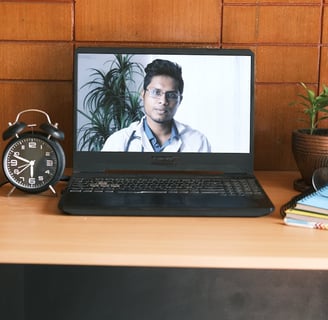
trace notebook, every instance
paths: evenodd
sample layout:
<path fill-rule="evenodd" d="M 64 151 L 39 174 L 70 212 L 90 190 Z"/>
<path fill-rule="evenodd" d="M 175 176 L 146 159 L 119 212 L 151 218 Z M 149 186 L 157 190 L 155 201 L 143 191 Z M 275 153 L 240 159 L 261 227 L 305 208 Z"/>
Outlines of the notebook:
<path fill-rule="evenodd" d="M 280 209 L 280 213 L 283 218 L 287 216 L 286 215 L 291 213 L 310 217 L 311 216 L 316 216 L 313 214 L 317 214 L 328 219 L 328 198 L 327 196 L 328 186 L 324 186 L 318 190 L 316 190 L 311 186 L 303 192 L 295 196 L 286 203 L 282 205 Z"/>
<path fill-rule="evenodd" d="M 312 212 L 314 212 L 328 215 L 328 197 L 323 195 L 323 194 L 327 194 L 328 189 L 328 185 L 320 189 L 320 191 L 316 191 L 302 198 L 297 201 L 295 207 L 296 209 L 305 210 Z"/>
<path fill-rule="evenodd" d="M 253 137 L 254 95 L 254 54 L 249 50 L 241 49 L 159 48 L 89 48 L 76 48 L 74 60 L 74 131 L 73 172 L 67 187 L 60 196 L 59 207 L 64 213 L 75 215 L 182 216 L 233 217 L 254 217 L 266 215 L 273 211 L 274 206 L 254 176 L 253 167 L 254 152 Z M 180 80 L 169 81 L 172 77 L 149 77 L 145 88 L 145 67 L 165 64 L 165 60 L 182 70 L 183 88 Z M 161 128 L 170 112 L 174 115 L 169 138 L 159 143 L 149 121 Z M 202 187 L 193 187 L 187 190 L 191 180 L 205 180 L 211 189 L 203 192 Z M 142 179 L 153 183 L 144 190 L 133 190 L 134 181 Z M 166 190 L 171 184 L 171 180 L 180 182 L 180 189 Z M 123 178 L 130 178 L 128 185 L 123 191 L 119 189 Z M 172 108 L 159 109 L 158 104 L 167 104 Z M 156 112 L 158 119 L 154 119 L 152 112 Z M 249 189 L 256 189 L 250 195 Z M 224 189 L 224 194 L 216 190 Z"/>

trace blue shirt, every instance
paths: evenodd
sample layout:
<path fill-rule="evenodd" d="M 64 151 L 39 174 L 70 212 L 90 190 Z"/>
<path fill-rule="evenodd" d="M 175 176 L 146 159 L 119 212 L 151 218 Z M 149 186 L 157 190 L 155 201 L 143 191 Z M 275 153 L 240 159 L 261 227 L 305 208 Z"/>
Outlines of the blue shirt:
<path fill-rule="evenodd" d="M 160 152 L 164 150 L 166 146 L 168 146 L 174 140 L 172 139 L 177 139 L 179 138 L 179 134 L 177 129 L 174 123 L 174 121 L 172 121 L 172 125 L 171 134 L 170 138 L 161 146 L 158 142 L 156 137 L 155 136 L 147 123 L 146 118 L 145 118 L 143 122 L 144 130 L 155 152 Z"/>

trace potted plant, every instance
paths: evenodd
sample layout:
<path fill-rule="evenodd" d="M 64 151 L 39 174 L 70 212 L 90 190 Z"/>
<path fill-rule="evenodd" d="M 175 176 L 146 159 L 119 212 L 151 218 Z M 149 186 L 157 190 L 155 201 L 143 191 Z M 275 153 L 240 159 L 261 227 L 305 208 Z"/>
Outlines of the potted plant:
<path fill-rule="evenodd" d="M 133 122 L 141 119 L 143 115 L 140 94 L 140 90 L 141 82 L 139 86 L 134 82 L 138 77 L 142 79 L 143 73 L 142 65 L 132 61 L 133 55 L 129 55 L 115 54 L 113 60 L 107 62 L 110 63 L 108 71 L 93 69 L 93 73 L 89 76 L 93 79 L 89 81 L 82 87 L 89 87 L 90 91 L 86 95 L 83 102 L 84 109 L 78 112 L 85 117 L 86 121 L 79 131 L 79 141 L 78 146 L 80 150 L 100 151 L 107 138 L 114 132 L 128 126 Z"/>
<path fill-rule="evenodd" d="M 295 189 L 299 191 L 303 191 L 312 185 L 312 175 L 315 169 L 325 166 L 328 166 L 328 128 L 318 128 L 319 123 L 328 118 L 328 88 L 323 84 L 323 90 L 317 95 L 302 82 L 300 84 L 305 91 L 305 94 L 298 94 L 299 100 L 291 104 L 303 106 L 303 111 L 306 116 L 310 124 L 308 128 L 294 130 L 292 133 L 292 149 L 294 157 L 302 178 L 295 181 L 294 184 Z M 302 121 L 306 121 L 305 119 L 301 119 Z"/>

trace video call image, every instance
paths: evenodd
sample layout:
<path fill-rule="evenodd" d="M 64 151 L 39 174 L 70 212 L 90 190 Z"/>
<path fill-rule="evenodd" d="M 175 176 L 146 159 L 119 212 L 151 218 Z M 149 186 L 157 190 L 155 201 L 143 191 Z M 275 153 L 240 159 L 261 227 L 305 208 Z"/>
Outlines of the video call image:
<path fill-rule="evenodd" d="M 194 54 L 105 53 L 81 53 L 77 55 L 76 68 L 76 147 L 77 151 L 114 152 L 200 152 L 223 153 L 248 153 L 250 148 L 250 124 L 252 96 L 251 87 L 252 76 L 251 57 L 246 55 Z M 144 89 L 144 80 L 148 87 Z M 162 74 L 164 69 L 169 74 Z M 148 78 L 146 71 L 148 66 Z"/>

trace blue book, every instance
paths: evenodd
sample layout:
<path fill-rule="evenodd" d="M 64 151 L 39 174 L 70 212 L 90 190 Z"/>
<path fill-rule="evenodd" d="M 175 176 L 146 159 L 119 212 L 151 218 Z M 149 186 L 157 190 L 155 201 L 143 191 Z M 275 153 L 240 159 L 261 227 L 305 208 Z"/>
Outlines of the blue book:
<path fill-rule="evenodd" d="M 326 186 L 320 190 L 320 192 L 316 191 L 307 195 L 296 202 L 295 208 L 297 209 L 324 214 L 328 214 L 328 198 L 321 193 L 328 194 L 328 186 Z"/>

